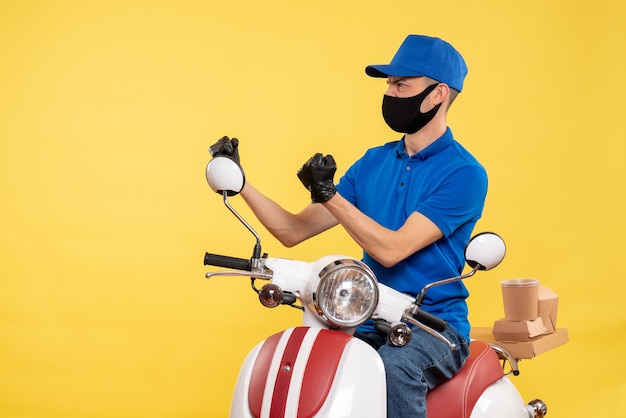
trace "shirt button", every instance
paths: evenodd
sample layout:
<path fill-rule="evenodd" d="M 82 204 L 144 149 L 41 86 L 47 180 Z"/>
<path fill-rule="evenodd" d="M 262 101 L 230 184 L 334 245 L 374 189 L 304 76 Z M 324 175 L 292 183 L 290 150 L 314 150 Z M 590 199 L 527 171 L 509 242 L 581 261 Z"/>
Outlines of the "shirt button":
<path fill-rule="evenodd" d="M 407 166 L 406 169 L 408 171 L 412 170 L 411 169 L 410 166 Z"/>

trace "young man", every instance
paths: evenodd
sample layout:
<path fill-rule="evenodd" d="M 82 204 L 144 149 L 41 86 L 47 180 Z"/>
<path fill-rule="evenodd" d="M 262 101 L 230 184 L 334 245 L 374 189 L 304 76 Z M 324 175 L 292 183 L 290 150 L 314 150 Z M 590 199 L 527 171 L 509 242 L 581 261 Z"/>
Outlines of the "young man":
<path fill-rule="evenodd" d="M 487 190 L 487 177 L 484 168 L 454 139 L 446 121 L 448 109 L 462 88 L 467 71 L 463 58 L 451 45 L 441 39 L 419 35 L 408 35 L 389 65 L 372 65 L 365 68 L 368 76 L 386 78 L 388 86 L 382 104 L 383 117 L 392 130 L 404 134 L 401 139 L 371 149 L 350 167 L 335 187 L 334 180 L 336 166 L 332 156 L 314 155 L 298 172 L 298 177 L 311 194 L 312 203 L 296 214 L 288 212 L 247 183 L 240 194 L 263 225 L 286 246 L 293 246 L 340 223 L 363 250 L 363 260 L 373 270 L 380 281 L 400 291 L 414 296 L 428 283 L 460 274 L 464 265 L 464 248 L 482 211 Z M 443 335 L 460 348 L 452 351 L 447 344 L 418 328 L 414 328 L 412 341 L 406 347 L 394 347 L 368 323 L 360 327 L 356 335 L 377 348 L 385 365 L 387 376 L 388 417 L 426 417 L 425 397 L 428 390 L 450 378 L 461 368 L 469 352 L 468 344 L 470 327 L 467 316 L 467 290 L 461 282 L 430 289 L 422 309 L 447 321 L 449 325 Z M 211 147 L 213 155 L 229 155 L 238 161 L 237 140 L 224 137 Z"/>

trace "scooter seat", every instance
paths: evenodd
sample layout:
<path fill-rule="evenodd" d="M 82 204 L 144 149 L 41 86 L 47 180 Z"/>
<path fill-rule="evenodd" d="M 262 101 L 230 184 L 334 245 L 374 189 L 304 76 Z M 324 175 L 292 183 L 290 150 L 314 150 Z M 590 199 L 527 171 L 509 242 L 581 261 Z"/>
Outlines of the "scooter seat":
<path fill-rule="evenodd" d="M 470 354 L 462 368 L 456 376 L 428 392 L 426 399 L 428 418 L 468 418 L 480 396 L 488 386 L 503 377 L 502 366 L 495 351 L 485 342 L 475 340 L 470 343 Z"/>

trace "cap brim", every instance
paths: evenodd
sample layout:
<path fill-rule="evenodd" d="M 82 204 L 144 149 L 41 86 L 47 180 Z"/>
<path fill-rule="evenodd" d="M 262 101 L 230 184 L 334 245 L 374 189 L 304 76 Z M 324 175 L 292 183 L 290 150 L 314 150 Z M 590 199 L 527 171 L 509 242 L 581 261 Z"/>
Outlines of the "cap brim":
<path fill-rule="evenodd" d="M 416 77 L 425 75 L 423 74 L 419 74 L 413 70 L 404 67 L 388 64 L 390 65 L 370 65 L 366 67 L 365 71 L 367 75 L 371 77 L 384 78 L 391 76 L 402 77 Z"/>
<path fill-rule="evenodd" d="M 389 67 L 385 65 L 370 65 L 365 68 L 365 71 L 368 76 L 373 77 L 381 78 L 385 78 L 389 75 L 379 68 L 382 67 Z"/>

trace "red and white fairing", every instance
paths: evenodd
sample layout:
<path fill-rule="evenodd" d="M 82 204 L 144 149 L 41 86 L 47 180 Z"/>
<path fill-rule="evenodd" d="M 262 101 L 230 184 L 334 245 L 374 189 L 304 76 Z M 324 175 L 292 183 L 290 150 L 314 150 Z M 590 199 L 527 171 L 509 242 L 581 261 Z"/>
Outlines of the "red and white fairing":
<path fill-rule="evenodd" d="M 386 417 L 386 388 L 384 367 L 378 353 L 367 344 L 346 333 L 314 327 L 297 327 L 287 329 L 270 337 L 255 347 L 248 355 L 240 371 L 232 402 L 230 416 L 234 418 L 307 417 Z"/>

